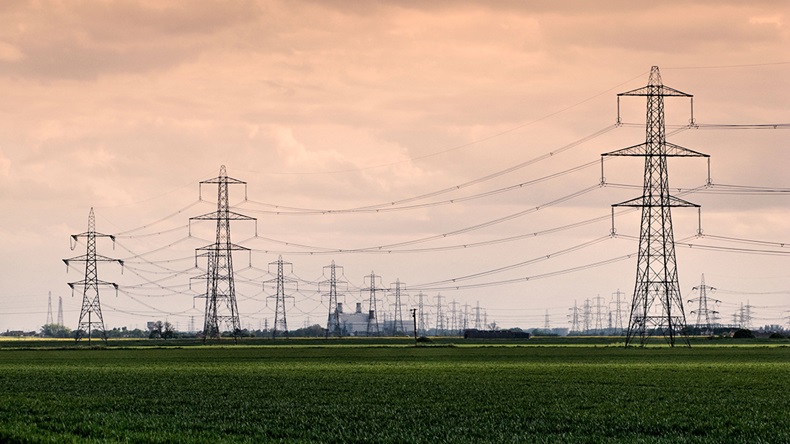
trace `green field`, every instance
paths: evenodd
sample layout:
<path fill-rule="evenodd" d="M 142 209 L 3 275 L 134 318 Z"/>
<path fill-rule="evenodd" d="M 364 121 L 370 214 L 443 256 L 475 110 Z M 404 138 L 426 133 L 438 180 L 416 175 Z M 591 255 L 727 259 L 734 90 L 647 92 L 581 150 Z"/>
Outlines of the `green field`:
<path fill-rule="evenodd" d="M 625 349 L 621 347 L 494 345 L 412 347 L 348 341 L 328 346 L 284 340 L 277 345 L 185 347 L 137 347 L 61 349 L 41 347 L 74 343 L 43 343 L 38 347 L 0 349 L 0 442 L 565 442 L 790 442 L 790 348 L 761 346 Z"/>

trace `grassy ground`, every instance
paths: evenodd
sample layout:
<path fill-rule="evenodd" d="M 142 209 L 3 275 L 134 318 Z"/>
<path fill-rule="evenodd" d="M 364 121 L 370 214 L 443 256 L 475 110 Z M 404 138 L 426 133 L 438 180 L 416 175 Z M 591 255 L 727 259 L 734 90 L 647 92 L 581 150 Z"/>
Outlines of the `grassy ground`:
<path fill-rule="evenodd" d="M 165 348 L 140 347 L 138 343 L 110 344 L 110 348 L 78 349 L 36 348 L 8 349 L 0 350 L 0 442 L 540 442 L 790 442 L 790 399 L 790 348 L 761 346 L 627 349 L 609 346 L 531 346 L 436 345 L 418 348 L 397 344 L 344 341 L 325 346 L 308 341 L 281 342 L 271 347 L 248 342 L 243 346 L 179 346 L 174 343 Z"/>

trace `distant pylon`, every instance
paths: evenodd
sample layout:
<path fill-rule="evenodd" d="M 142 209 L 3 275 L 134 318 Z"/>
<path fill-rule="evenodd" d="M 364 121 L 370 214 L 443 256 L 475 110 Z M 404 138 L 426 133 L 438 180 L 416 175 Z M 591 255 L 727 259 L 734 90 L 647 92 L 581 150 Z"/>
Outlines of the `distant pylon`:
<path fill-rule="evenodd" d="M 599 295 L 592 299 L 595 301 L 594 326 L 595 334 L 602 334 L 604 329 L 603 325 L 603 321 L 605 314 L 603 307 L 604 298 Z"/>
<path fill-rule="evenodd" d="M 700 206 L 670 195 L 668 179 L 667 157 L 710 157 L 665 141 L 664 97 L 692 97 L 692 113 L 691 122 L 693 123 L 693 96 L 663 85 L 658 67 L 652 66 L 647 86 L 618 94 L 618 123 L 620 123 L 619 100 L 621 96 L 642 96 L 647 98 L 646 139 L 644 143 L 604 154 L 601 156 L 640 156 L 645 158 L 643 196 L 612 205 L 612 232 L 614 236 L 614 207 L 622 206 L 642 208 L 642 213 L 637 264 L 637 273 L 625 345 L 630 346 L 636 339 L 641 346 L 645 345 L 649 336 L 656 330 L 662 334 L 670 346 L 674 346 L 678 334 L 682 334 L 685 344 L 689 345 L 687 336 L 683 332 L 686 322 L 678 279 L 671 211 L 671 207 L 695 207 L 699 210 Z M 603 176 L 601 182 L 606 183 Z"/>
<path fill-rule="evenodd" d="M 380 332 L 377 314 L 377 292 L 384 290 L 380 285 L 381 277 L 376 275 L 373 270 L 369 276 L 365 276 L 363 280 L 368 280 L 368 287 L 361 290 L 363 291 L 367 291 L 369 295 L 369 302 L 368 306 L 369 308 L 366 335 L 369 336 L 378 336 Z"/>
<path fill-rule="evenodd" d="M 235 288 L 232 251 L 238 250 L 249 251 L 249 249 L 232 243 L 230 233 L 230 220 L 257 220 L 251 217 L 230 211 L 228 198 L 229 185 L 238 184 L 244 184 L 246 189 L 246 182 L 228 177 L 225 166 L 221 165 L 218 177 L 200 182 L 199 189 L 202 199 L 202 184 L 217 184 L 217 211 L 190 218 L 190 228 L 192 220 L 213 220 L 217 221 L 215 243 L 196 249 L 196 257 L 207 257 L 207 273 L 196 278 L 207 280 L 206 293 L 206 307 L 203 333 L 203 340 L 210 338 L 219 339 L 221 335 L 223 326 L 229 329 L 236 341 L 241 331 Z M 197 250 L 205 252 L 197 255 Z"/>
<path fill-rule="evenodd" d="M 437 317 L 436 332 L 437 336 L 441 336 L 445 334 L 444 329 L 445 331 L 444 317 L 443 310 L 442 301 L 444 297 L 440 294 L 435 297 L 437 304 Z"/>
<path fill-rule="evenodd" d="M 278 331 L 282 332 L 285 337 L 288 338 L 288 332 L 286 312 L 286 298 L 294 298 L 285 294 L 285 282 L 294 283 L 297 281 L 290 279 L 285 279 L 284 270 L 285 264 L 291 268 L 289 275 L 292 273 L 292 264 L 289 262 L 284 262 L 281 255 L 277 261 L 270 263 L 269 266 L 276 266 L 276 278 L 268 281 L 270 283 L 274 283 L 276 293 L 268 298 L 275 298 L 275 311 L 274 326 L 272 332 L 272 340 L 276 337 Z"/>
<path fill-rule="evenodd" d="M 426 322 L 424 310 L 424 298 L 426 295 L 421 292 L 417 294 L 418 300 L 418 332 L 421 336 L 426 334 Z"/>
<path fill-rule="evenodd" d="M 404 294 L 402 290 L 405 285 L 397 278 L 394 284 L 394 292 L 395 300 L 394 304 L 395 314 L 393 326 L 393 333 L 397 335 L 401 335 L 406 334 L 406 330 L 403 322 L 402 305 L 401 299 Z"/>
<path fill-rule="evenodd" d="M 690 313 L 692 314 L 696 314 L 696 327 L 700 329 L 704 334 L 709 335 L 713 333 L 713 330 L 711 320 L 712 315 L 718 314 L 718 312 L 709 308 L 709 299 L 707 294 L 708 290 L 715 292 L 716 288 L 705 285 L 705 281 L 704 274 L 702 274 L 701 283 L 699 286 L 693 288 L 692 290 L 699 290 L 699 294 L 698 298 L 688 300 L 688 303 L 698 302 L 698 308 Z M 720 301 L 714 299 L 713 304 L 720 302 Z"/>
<path fill-rule="evenodd" d="M 623 333 L 624 328 L 623 323 L 623 313 L 622 306 L 625 302 L 624 298 L 620 298 L 626 295 L 618 289 L 615 293 L 612 293 L 612 300 L 609 306 L 614 305 L 614 318 L 612 327 L 615 334 L 619 335 Z M 610 315 L 612 311 L 610 307 Z"/>
<path fill-rule="evenodd" d="M 51 290 L 48 294 L 48 304 L 47 317 L 45 325 L 49 325 L 53 323 L 52 301 L 51 296 Z"/>
<path fill-rule="evenodd" d="M 73 282 L 68 284 L 72 290 L 72 296 L 75 286 L 81 286 L 83 290 L 83 299 L 75 339 L 80 340 L 87 332 L 89 344 L 91 341 L 92 329 L 100 329 L 102 337 L 105 342 L 107 338 L 100 305 L 99 286 L 111 286 L 118 290 L 118 284 L 98 280 L 97 262 L 103 261 L 110 262 L 117 262 L 123 267 L 123 260 L 115 259 L 97 254 L 96 237 L 108 237 L 115 243 L 115 236 L 95 232 L 95 214 L 91 207 L 88 220 L 88 231 L 71 236 L 72 242 L 71 247 L 73 251 L 77 241 L 81 237 L 87 239 L 86 254 L 68 259 L 62 259 L 68 268 L 69 262 L 76 261 L 85 262 L 85 278 L 81 281 Z"/>
<path fill-rule="evenodd" d="M 568 310 L 572 313 L 568 314 L 569 322 L 571 325 L 570 332 L 580 332 L 579 317 L 579 308 L 575 299 L 574 304 L 572 308 Z"/>
<path fill-rule="evenodd" d="M 327 324 L 327 334 L 335 335 L 339 337 L 342 336 L 342 329 L 340 317 L 340 313 L 338 309 L 338 298 L 337 283 L 345 283 L 345 281 L 338 281 L 337 274 L 339 268 L 342 275 L 343 266 L 337 266 L 333 260 L 329 266 L 323 267 L 325 272 L 329 268 L 329 279 L 319 283 L 319 285 L 328 285 L 328 292 L 324 296 L 328 296 L 329 302 Z"/>
<path fill-rule="evenodd" d="M 545 310 L 544 321 L 544 330 L 548 331 L 551 327 L 550 326 L 550 318 L 548 309 Z"/>
<path fill-rule="evenodd" d="M 475 309 L 475 318 L 474 316 L 475 329 L 479 330 L 482 329 L 481 322 L 480 309 L 480 305 L 479 301 L 477 301 Z"/>
<path fill-rule="evenodd" d="M 64 325 L 63 314 L 62 298 L 60 295 L 58 298 L 58 308 L 57 325 Z"/>

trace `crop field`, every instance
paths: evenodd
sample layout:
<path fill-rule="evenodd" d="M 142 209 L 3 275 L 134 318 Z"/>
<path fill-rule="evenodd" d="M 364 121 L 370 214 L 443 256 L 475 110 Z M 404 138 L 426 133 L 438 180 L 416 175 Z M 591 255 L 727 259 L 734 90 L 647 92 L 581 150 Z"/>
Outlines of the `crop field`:
<path fill-rule="evenodd" d="M 395 442 L 546 442 L 700 442 L 790 442 L 790 348 L 763 346 L 625 349 L 620 347 L 436 345 L 423 347 L 369 344 L 328 346 L 287 344 L 274 346 L 192 346 L 180 347 L 36 348 L 0 350 L 0 442 Z"/>

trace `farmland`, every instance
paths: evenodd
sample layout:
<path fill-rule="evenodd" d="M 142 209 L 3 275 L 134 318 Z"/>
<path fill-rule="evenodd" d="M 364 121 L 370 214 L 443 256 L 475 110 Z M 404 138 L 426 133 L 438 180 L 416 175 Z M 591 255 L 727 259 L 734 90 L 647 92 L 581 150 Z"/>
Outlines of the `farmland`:
<path fill-rule="evenodd" d="M 30 347 L 0 350 L 0 442 L 548 442 L 790 442 L 790 400 L 790 348 L 761 346 L 626 349 L 608 346 L 457 346 L 441 344 L 424 347 L 364 343 L 329 346 L 283 341 L 280 345 L 152 347 L 125 346 L 101 348 Z"/>

